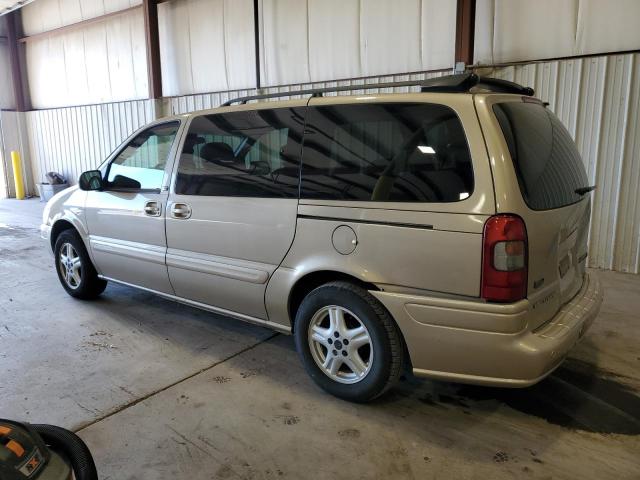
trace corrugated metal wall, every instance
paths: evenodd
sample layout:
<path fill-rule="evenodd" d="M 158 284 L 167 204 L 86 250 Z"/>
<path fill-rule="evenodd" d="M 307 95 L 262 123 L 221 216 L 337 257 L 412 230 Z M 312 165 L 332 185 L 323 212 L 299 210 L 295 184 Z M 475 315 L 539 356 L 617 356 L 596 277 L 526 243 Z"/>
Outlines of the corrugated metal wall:
<path fill-rule="evenodd" d="M 42 182 L 44 174 L 49 171 L 56 171 L 63 174 L 71 183 L 75 183 L 82 172 L 96 167 L 129 135 L 138 128 L 156 118 L 154 102 L 149 100 L 134 101 L 55 109 L 32 111 L 26 113 L 33 177 L 36 182 Z"/>
<path fill-rule="evenodd" d="M 640 196 L 638 191 L 640 181 L 640 54 L 625 54 L 521 65 L 491 70 L 491 75 L 533 87 L 538 97 L 549 102 L 549 106 L 560 118 L 574 137 L 581 153 L 591 183 L 598 185 L 593 197 L 590 243 L 590 266 L 636 273 L 640 272 Z"/>
<path fill-rule="evenodd" d="M 306 83 L 287 86 L 261 89 L 261 93 L 293 92 L 306 89 L 383 83 L 389 82 L 415 80 L 421 80 L 449 74 L 450 71 L 380 76 L 338 81 Z M 255 95 L 259 92 L 255 89 L 248 89 L 229 92 L 220 92 L 174 97 L 170 97 L 170 114 L 179 114 L 204 109 L 213 108 L 231 99 L 243 96 Z M 380 89 L 357 90 L 329 94 L 351 95 L 368 93 L 372 94 L 381 92 L 388 93 L 408 92 L 408 87 Z M 300 98 L 294 94 L 290 96 L 271 100 L 275 101 L 290 98 Z"/>
<path fill-rule="evenodd" d="M 599 186 L 594 195 L 590 256 L 590 266 L 636 273 L 640 271 L 640 202 L 637 189 L 640 184 L 640 54 L 627 54 L 527 64 L 481 70 L 494 76 L 515 81 L 535 88 L 537 95 L 549 103 L 571 132 L 582 154 L 591 181 Z M 47 170 L 59 170 L 74 181 L 81 171 L 98 165 L 118 143 L 136 128 L 155 117 L 154 104 L 146 100 L 94 106 L 36 111 L 27 113 L 34 178 L 39 179 Z M 214 107 L 236 96 L 255 94 L 255 89 L 168 98 L 168 113 L 173 114 Z M 299 90 L 304 88 L 398 81 L 437 76 L 447 72 L 425 74 L 393 75 L 335 82 L 303 84 L 264 90 L 271 91 Z"/>

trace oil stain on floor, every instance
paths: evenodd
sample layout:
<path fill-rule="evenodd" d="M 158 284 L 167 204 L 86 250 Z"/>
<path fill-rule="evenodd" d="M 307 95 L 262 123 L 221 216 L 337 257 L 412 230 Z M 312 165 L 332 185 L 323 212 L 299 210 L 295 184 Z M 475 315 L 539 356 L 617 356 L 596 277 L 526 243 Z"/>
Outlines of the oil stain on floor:
<path fill-rule="evenodd" d="M 628 387 L 612 378 L 602 378 L 580 362 L 570 360 L 537 385 L 523 389 L 512 389 L 446 384 L 436 385 L 432 392 L 420 397 L 421 401 L 431 406 L 442 408 L 459 408 L 466 414 L 471 414 L 475 411 L 493 410 L 501 405 L 505 405 L 524 414 L 535 416 L 543 419 L 550 423 L 567 428 L 605 434 L 640 435 L 640 396 Z"/>

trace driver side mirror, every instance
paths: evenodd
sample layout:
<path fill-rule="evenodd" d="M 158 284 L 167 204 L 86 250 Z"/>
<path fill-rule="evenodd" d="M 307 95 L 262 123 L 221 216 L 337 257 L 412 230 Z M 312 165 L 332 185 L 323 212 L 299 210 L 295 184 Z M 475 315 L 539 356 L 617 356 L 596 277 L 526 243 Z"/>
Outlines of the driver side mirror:
<path fill-rule="evenodd" d="M 102 173 L 98 170 L 91 170 L 82 173 L 79 179 L 79 189 L 86 191 L 96 191 L 103 190 L 104 186 L 104 182 L 102 177 Z"/>

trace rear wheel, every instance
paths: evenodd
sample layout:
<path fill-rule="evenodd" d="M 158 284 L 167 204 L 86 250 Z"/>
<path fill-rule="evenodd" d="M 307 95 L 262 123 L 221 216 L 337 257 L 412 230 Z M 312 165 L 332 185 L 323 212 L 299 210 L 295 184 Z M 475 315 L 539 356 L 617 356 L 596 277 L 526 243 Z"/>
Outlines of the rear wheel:
<path fill-rule="evenodd" d="M 295 337 L 297 349 L 307 372 L 320 387 L 337 397 L 356 402 L 370 401 L 383 393 L 395 383 L 401 374 L 403 351 L 401 336 L 394 321 L 384 307 L 363 288 L 348 282 L 338 281 L 329 283 L 317 288 L 307 295 L 297 312 L 295 324 Z"/>
<path fill-rule="evenodd" d="M 68 294 L 76 298 L 85 299 L 92 299 L 97 297 L 106 289 L 107 282 L 99 278 L 97 273 L 90 259 L 83 242 L 79 235 L 75 230 L 70 229 L 62 232 L 56 240 L 54 251 L 56 266 L 58 277 L 63 287 Z"/>

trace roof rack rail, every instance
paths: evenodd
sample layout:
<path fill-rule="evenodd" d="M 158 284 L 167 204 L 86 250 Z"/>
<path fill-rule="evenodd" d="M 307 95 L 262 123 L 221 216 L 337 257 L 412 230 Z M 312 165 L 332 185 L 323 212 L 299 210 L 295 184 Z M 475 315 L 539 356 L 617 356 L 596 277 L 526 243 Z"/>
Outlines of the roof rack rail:
<path fill-rule="evenodd" d="M 533 88 L 529 87 L 525 87 L 517 83 L 501 79 L 489 77 L 480 77 L 477 86 L 480 88 L 486 89 L 498 93 L 505 93 L 518 94 L 526 96 L 534 96 L 535 92 Z"/>
<path fill-rule="evenodd" d="M 220 106 L 229 106 L 235 103 L 245 104 L 250 101 L 290 96 L 309 95 L 316 97 L 321 96 L 325 93 L 332 93 L 344 91 L 348 91 L 405 87 L 420 87 L 421 92 L 468 93 L 474 86 L 491 91 L 503 93 L 511 93 L 529 96 L 534 96 L 534 90 L 529 87 L 525 87 L 513 82 L 489 77 L 481 77 L 474 73 L 463 73 L 422 80 L 391 82 L 372 84 L 340 86 L 286 91 L 240 97 L 225 102 Z"/>

